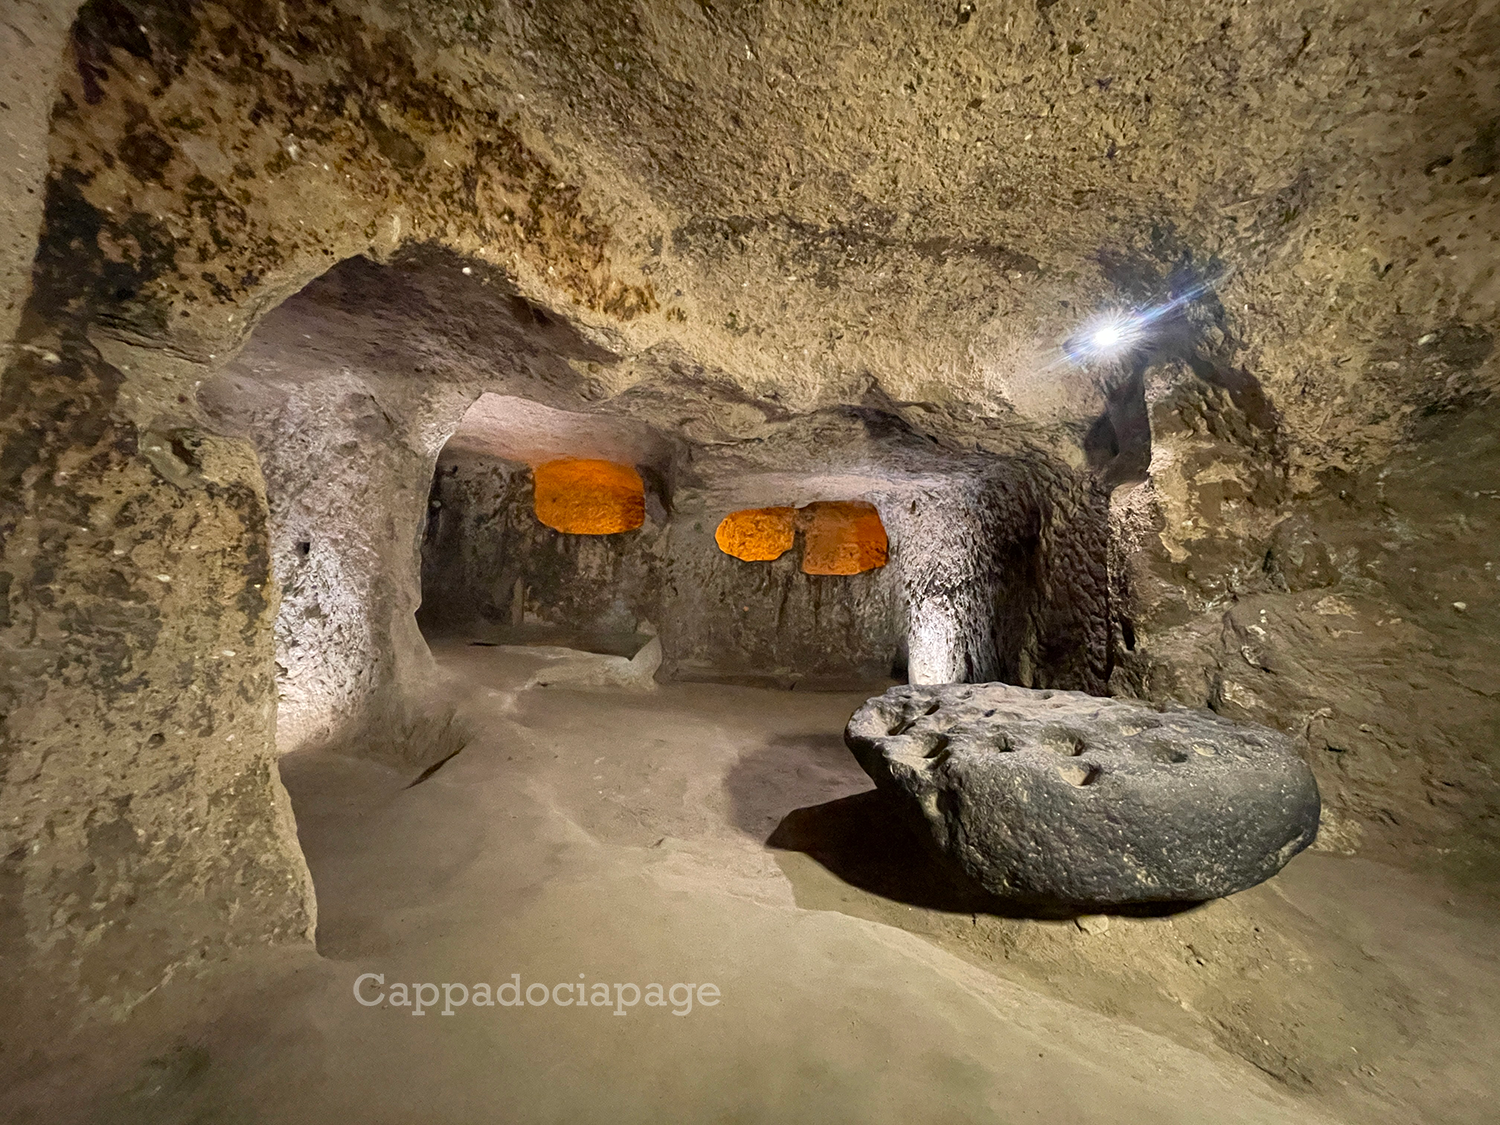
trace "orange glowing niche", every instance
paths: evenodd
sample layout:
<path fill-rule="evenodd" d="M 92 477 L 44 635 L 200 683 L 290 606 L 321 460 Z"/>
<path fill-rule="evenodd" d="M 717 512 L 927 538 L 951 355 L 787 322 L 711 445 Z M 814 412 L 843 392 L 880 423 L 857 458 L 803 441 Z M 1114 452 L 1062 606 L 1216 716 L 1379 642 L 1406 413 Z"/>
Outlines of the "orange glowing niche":
<path fill-rule="evenodd" d="M 571 534 L 604 535 L 633 530 L 643 526 L 645 512 L 643 480 L 633 467 L 603 460 L 560 459 L 535 466 L 533 494 L 535 514 L 541 523 L 558 531 Z"/>
<path fill-rule="evenodd" d="M 811 504 L 800 511 L 806 527 L 802 567 L 804 573 L 815 575 L 851 575 L 885 566 L 888 559 L 888 537 L 875 507 L 869 503 L 856 501 L 832 501 Z"/>
<path fill-rule="evenodd" d="M 832 501 L 812 503 L 801 509 L 781 507 L 742 510 L 731 513 L 721 521 L 714 538 L 723 552 L 745 561 L 772 561 L 792 547 L 796 529 L 804 530 L 805 539 L 801 570 L 811 575 L 851 575 L 885 566 L 888 560 L 888 537 L 876 509 L 869 503 L 857 501 Z"/>
<path fill-rule="evenodd" d="M 790 506 L 740 510 L 731 513 L 722 520 L 715 533 L 716 542 L 723 552 L 744 561 L 770 561 L 778 558 L 794 544 L 796 510 Z"/>

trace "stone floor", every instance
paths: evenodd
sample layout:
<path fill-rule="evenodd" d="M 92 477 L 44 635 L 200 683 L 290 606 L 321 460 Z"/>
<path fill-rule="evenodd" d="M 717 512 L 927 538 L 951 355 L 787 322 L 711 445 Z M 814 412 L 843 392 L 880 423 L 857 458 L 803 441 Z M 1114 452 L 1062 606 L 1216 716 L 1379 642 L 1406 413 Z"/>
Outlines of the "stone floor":
<path fill-rule="evenodd" d="M 269 954 L 168 986 L 128 1024 L 12 1090 L 12 1121 L 366 1123 L 761 1121 L 1146 1123 L 1485 1122 L 1500 1120 L 1500 990 L 1491 905 L 1366 860 L 1310 851 L 1270 883 L 1229 900 L 1170 916 L 1041 921 L 976 914 L 927 869 L 840 742 L 842 723 L 864 697 L 686 684 L 646 693 L 522 688 L 542 661 L 524 649 L 473 646 L 458 638 L 433 647 L 477 736 L 431 776 L 328 754 L 293 755 L 282 765 L 320 901 L 318 953 Z M 545 1006 L 457 1006 L 452 1015 L 392 1005 L 392 984 L 506 982 L 549 985 Z M 663 1007 L 557 1006 L 553 984 L 598 984 L 711 984 L 718 988 Z M 352 992 L 361 973 L 383 974 L 387 1003 L 362 1007 Z"/>

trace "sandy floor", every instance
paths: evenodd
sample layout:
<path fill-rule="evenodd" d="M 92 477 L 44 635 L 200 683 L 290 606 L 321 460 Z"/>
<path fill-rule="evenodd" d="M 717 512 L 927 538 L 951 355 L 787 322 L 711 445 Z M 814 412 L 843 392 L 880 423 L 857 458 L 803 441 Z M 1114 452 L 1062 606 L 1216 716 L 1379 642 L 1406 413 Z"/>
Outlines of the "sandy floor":
<path fill-rule="evenodd" d="M 1500 994 L 1494 906 L 1366 860 L 1307 853 L 1267 886 L 1184 914 L 1080 924 L 981 915 L 924 865 L 841 744 L 842 723 L 863 697 L 678 684 L 649 694 L 518 688 L 541 663 L 524 652 L 455 642 L 434 646 L 478 734 L 432 775 L 329 755 L 293 755 L 283 766 L 319 895 L 319 954 L 272 955 L 208 982 L 186 982 L 140 1017 L 134 1062 L 103 1098 L 53 1073 L 20 1092 L 15 1121 L 370 1123 L 761 1121 L 1150 1123 L 1489 1122 L 1500 1120 Z M 394 982 L 589 984 L 714 984 L 719 1003 L 654 1007 L 576 1006 L 458 1007 L 452 1015 L 357 1003 L 351 989 L 367 971 Z"/>

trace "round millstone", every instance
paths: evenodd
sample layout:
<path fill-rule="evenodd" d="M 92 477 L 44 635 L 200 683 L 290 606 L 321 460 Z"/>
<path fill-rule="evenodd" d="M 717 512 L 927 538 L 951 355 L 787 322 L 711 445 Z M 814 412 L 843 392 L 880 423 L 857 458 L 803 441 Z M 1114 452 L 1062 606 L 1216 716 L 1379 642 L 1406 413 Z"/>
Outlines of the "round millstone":
<path fill-rule="evenodd" d="M 1139 702 L 994 684 L 897 687 L 866 703 L 846 726 L 846 744 L 879 787 L 894 794 L 926 825 L 939 851 L 988 892 L 1021 904 L 1073 908 L 1213 899 L 1249 888 L 1274 874 L 1316 837 L 1321 802 L 1312 772 L 1284 735 L 1261 726 L 1232 722 L 1210 712 L 1179 708 L 1161 711 Z"/>

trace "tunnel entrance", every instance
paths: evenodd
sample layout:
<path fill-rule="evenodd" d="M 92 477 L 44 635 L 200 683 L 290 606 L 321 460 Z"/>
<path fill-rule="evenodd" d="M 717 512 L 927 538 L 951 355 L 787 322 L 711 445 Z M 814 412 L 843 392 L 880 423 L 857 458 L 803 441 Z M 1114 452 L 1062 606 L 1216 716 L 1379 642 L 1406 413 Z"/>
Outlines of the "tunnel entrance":
<path fill-rule="evenodd" d="M 552 645 L 612 656 L 634 656 L 660 634 L 661 678 L 809 688 L 886 687 L 901 646 L 898 590 L 884 569 L 891 551 L 877 508 L 870 501 L 816 500 L 793 506 L 724 511 L 719 474 L 702 465 L 691 445 L 631 419 L 546 408 L 520 398 L 484 394 L 470 407 L 436 461 L 422 545 L 422 604 L 417 618 L 426 634 L 490 645 Z"/>
<path fill-rule="evenodd" d="M 429 637 L 458 637 L 485 644 L 562 646 L 602 654 L 632 657 L 655 635 L 657 558 L 669 519 L 663 490 L 671 462 L 671 447 L 649 427 L 629 421 L 549 408 L 522 398 L 485 393 L 469 408 L 439 455 L 432 479 L 421 551 L 422 602 L 417 621 Z"/>
<path fill-rule="evenodd" d="M 281 597 L 276 624 L 279 748 L 328 744 L 356 733 L 377 739 L 406 722 L 403 699 L 434 670 L 426 637 L 464 638 L 486 644 L 554 645 L 630 659 L 658 641 L 657 681 L 716 681 L 785 688 L 878 690 L 904 676 L 923 683 L 991 680 L 1102 691 L 1108 668 L 1106 513 L 1085 477 L 1043 458 L 950 447 L 912 428 L 894 408 L 831 406 L 770 420 L 742 436 L 744 402 L 709 374 L 665 364 L 649 379 L 606 389 L 619 358 L 561 315 L 538 315 L 502 271 L 431 247 L 411 248 L 384 265 L 359 257 L 341 263 L 262 319 L 241 353 L 199 392 L 204 411 L 220 432 L 245 437 L 255 446 L 269 497 L 269 545 Z"/>

